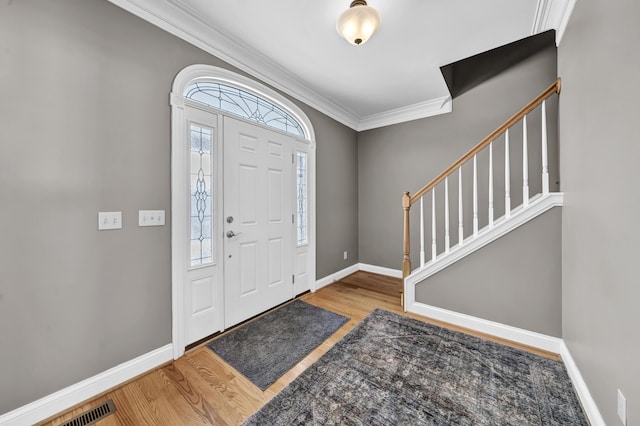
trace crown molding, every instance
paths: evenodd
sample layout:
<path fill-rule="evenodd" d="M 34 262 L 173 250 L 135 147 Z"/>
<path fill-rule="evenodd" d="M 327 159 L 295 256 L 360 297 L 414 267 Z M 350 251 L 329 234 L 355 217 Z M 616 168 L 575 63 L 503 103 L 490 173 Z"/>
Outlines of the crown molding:
<path fill-rule="evenodd" d="M 547 28 L 547 23 L 550 11 L 550 5 L 554 0 L 538 0 L 537 3 L 531 33 L 533 35 L 537 34 L 546 30 Z"/>
<path fill-rule="evenodd" d="M 361 131 L 377 128 L 390 125 L 433 116 L 448 113 L 452 111 L 452 104 L 450 95 L 442 97 L 391 110 L 381 113 L 373 114 L 362 118 L 356 130 Z"/>
<path fill-rule="evenodd" d="M 362 117 L 344 108 L 313 90 L 286 69 L 248 46 L 229 38 L 200 18 L 197 13 L 180 0 L 108 0 L 113 4 L 181 39 L 213 55 L 233 66 L 266 83 L 343 124 L 357 131 L 395 124 L 445 113 L 451 111 L 450 97 L 438 98 L 412 105 Z"/>
<path fill-rule="evenodd" d="M 567 4 L 561 17 L 560 20 L 556 35 L 556 45 L 559 45 L 566 29 L 570 18 L 572 14 L 576 4 L 577 0 L 568 0 Z"/>
<path fill-rule="evenodd" d="M 556 30 L 556 47 L 560 44 L 563 35 L 577 0 L 538 0 L 532 28 L 532 35 L 537 34 L 552 29 Z"/>
<path fill-rule="evenodd" d="M 312 107 L 351 128 L 356 129 L 360 119 L 354 114 L 322 96 L 309 88 L 288 71 L 259 53 L 226 36 L 196 16 L 193 11 L 178 0 L 108 0 L 112 3 L 171 34 L 211 54 L 273 87 Z"/>

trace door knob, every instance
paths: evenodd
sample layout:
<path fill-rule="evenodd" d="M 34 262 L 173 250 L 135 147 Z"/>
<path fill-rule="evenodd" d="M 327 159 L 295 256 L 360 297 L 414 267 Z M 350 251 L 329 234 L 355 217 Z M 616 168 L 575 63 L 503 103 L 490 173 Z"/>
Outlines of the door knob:
<path fill-rule="evenodd" d="M 228 238 L 232 238 L 232 237 L 240 235 L 242 233 L 235 233 L 234 231 L 230 230 L 226 233 L 226 235 Z"/>

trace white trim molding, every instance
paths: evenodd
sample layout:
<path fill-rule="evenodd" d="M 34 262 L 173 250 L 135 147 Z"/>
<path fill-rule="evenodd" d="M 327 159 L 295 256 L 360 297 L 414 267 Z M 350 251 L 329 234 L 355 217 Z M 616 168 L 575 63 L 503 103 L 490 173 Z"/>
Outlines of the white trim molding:
<path fill-rule="evenodd" d="M 532 28 L 532 35 L 537 34 L 552 29 L 556 29 L 556 46 L 559 46 L 570 17 L 576 4 L 576 0 L 538 0 Z"/>
<path fill-rule="evenodd" d="M 558 338 L 488 320 L 417 302 L 414 299 L 411 304 L 406 306 L 406 311 L 451 324 L 494 336 L 514 342 L 522 344 L 558 354 L 560 353 L 562 340 Z"/>
<path fill-rule="evenodd" d="M 327 286 L 339 280 L 360 270 L 359 264 L 355 264 L 336 272 L 324 277 L 324 278 L 320 279 L 315 282 L 315 288 L 311 290 L 314 292 L 319 289 L 323 287 Z"/>
<path fill-rule="evenodd" d="M 532 198 L 527 208 L 521 206 L 513 210 L 510 217 L 503 217 L 497 220 L 492 227 L 486 226 L 478 232 L 478 236 L 469 235 L 462 245 L 458 244 L 450 249 L 449 253 L 443 253 L 422 267 L 415 270 L 405 279 L 404 287 L 405 295 L 405 306 L 410 306 L 406 298 L 409 293 L 413 293 L 416 285 L 424 280 L 492 242 L 554 207 L 563 206 L 563 193 L 549 193 L 545 195 L 540 194 Z"/>
<path fill-rule="evenodd" d="M 362 263 L 359 263 L 358 266 L 359 270 L 393 277 L 398 278 L 402 278 L 402 271 L 397 269 L 393 269 L 379 266 Z"/>
<path fill-rule="evenodd" d="M 569 20 L 572 14 L 576 4 L 576 0 L 568 0 L 566 7 L 560 19 L 558 27 L 556 31 L 556 46 L 560 46 L 561 40 L 568 25 Z"/>
<path fill-rule="evenodd" d="M 338 281 L 347 276 L 359 271 L 364 271 L 398 278 L 402 278 L 402 271 L 400 270 L 383 267 L 364 263 L 357 263 L 355 264 L 336 272 L 316 281 L 315 284 L 315 289 L 311 290 L 314 291 Z"/>
<path fill-rule="evenodd" d="M 359 124 L 355 130 L 362 131 L 414 120 L 438 115 L 448 113 L 452 111 L 452 100 L 450 95 L 442 97 L 408 106 L 391 110 L 384 112 L 363 117 L 359 120 Z"/>
<path fill-rule="evenodd" d="M 173 359 L 173 352 L 172 345 L 168 344 L 82 381 L 0 416 L 0 426 L 35 424 L 62 412 L 72 407 L 120 385 L 168 362 Z"/>
<path fill-rule="evenodd" d="M 579 399 L 591 425 L 594 426 L 606 426 L 606 424 L 579 370 L 565 342 L 562 340 L 561 345 L 560 355 L 564 363 L 570 378 L 573 384 Z"/>

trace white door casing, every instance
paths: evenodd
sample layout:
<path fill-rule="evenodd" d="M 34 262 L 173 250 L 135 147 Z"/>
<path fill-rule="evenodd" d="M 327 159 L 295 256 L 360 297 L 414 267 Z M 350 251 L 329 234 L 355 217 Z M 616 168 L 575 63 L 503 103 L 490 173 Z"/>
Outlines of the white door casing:
<path fill-rule="evenodd" d="M 315 135 L 310 120 L 295 104 L 262 84 L 224 69 L 207 65 L 193 65 L 185 68 L 175 78 L 170 96 L 172 127 L 172 153 L 171 157 L 172 177 L 171 183 L 172 199 L 171 229 L 172 235 L 172 342 L 174 359 L 181 357 L 188 342 L 194 335 L 187 324 L 190 312 L 197 315 L 207 311 L 212 316 L 214 311 L 220 315 L 215 321 L 222 325 L 212 325 L 213 329 L 217 328 L 224 329 L 224 293 L 223 278 L 226 273 L 223 260 L 228 258 L 223 246 L 227 223 L 223 221 L 223 200 L 219 200 L 214 227 L 218 237 L 215 244 L 217 255 L 216 274 L 206 275 L 210 285 L 209 289 L 197 288 L 187 288 L 184 270 L 189 268 L 185 243 L 188 239 L 187 211 L 184 207 L 189 205 L 189 187 L 184 184 L 184 176 L 188 176 L 187 159 L 189 142 L 187 137 L 188 117 L 195 109 L 218 117 L 217 135 L 218 151 L 223 148 L 222 117 L 230 114 L 184 99 L 185 89 L 192 83 L 198 81 L 214 81 L 240 88 L 270 101 L 286 111 L 299 122 L 304 132 L 304 138 L 294 138 L 293 152 L 302 151 L 308 154 L 307 208 L 308 212 L 307 241 L 303 244 L 296 244 L 295 231 L 292 231 L 289 245 L 288 266 L 283 266 L 282 276 L 288 267 L 296 278 L 292 291 L 293 296 L 308 290 L 315 291 L 315 255 L 316 251 L 315 206 Z M 205 285 L 199 271 L 193 273 L 191 279 L 196 281 L 196 287 Z M 224 157 L 220 152 L 217 157 L 219 164 L 217 171 L 222 179 Z M 292 187 L 290 195 L 294 195 L 296 180 L 294 174 L 290 179 Z M 218 190 L 217 196 L 222 197 L 222 191 Z M 292 199 L 292 210 L 296 210 Z M 279 281 L 273 278 L 272 283 Z M 259 128 L 264 126 L 253 125 Z"/>
<path fill-rule="evenodd" d="M 293 298 L 293 276 L 292 272 L 293 236 L 294 228 L 292 195 L 293 160 L 292 151 L 295 141 L 292 137 L 232 118 L 224 117 L 224 141 L 225 163 L 224 171 L 225 263 L 225 329 Z"/>

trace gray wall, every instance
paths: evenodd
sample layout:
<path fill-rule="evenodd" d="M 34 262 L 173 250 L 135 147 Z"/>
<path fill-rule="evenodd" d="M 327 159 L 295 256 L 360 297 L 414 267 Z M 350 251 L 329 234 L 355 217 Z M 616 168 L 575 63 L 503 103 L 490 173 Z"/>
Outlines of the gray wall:
<path fill-rule="evenodd" d="M 397 269 L 401 269 L 402 253 L 402 219 L 401 196 L 406 191 L 414 193 L 486 136 L 553 82 L 556 78 L 556 48 L 551 46 L 455 99 L 451 113 L 362 132 L 358 137 L 358 152 L 359 250 L 361 262 Z M 511 166 L 512 208 L 521 203 L 521 148 L 522 130 L 518 124 L 511 134 Z M 494 158 L 495 200 L 496 218 L 504 212 L 504 198 L 499 195 L 504 193 L 504 143 L 502 138 L 495 143 Z M 549 144 L 552 190 L 557 189 L 557 124 L 554 120 L 558 99 L 554 96 L 550 101 L 548 113 L 549 121 Z M 457 175 L 450 180 L 450 193 L 451 241 L 457 241 Z M 540 165 L 539 150 L 530 149 L 530 163 L 532 194 L 540 188 Z M 443 189 L 441 184 L 436 190 L 439 252 L 443 249 Z M 529 125 L 529 144 L 539 146 L 540 136 L 540 111 L 531 114 Z M 463 168 L 463 191 L 467 206 L 471 206 L 472 170 L 470 164 Z M 487 188 L 479 185 L 479 218 L 481 227 L 487 223 Z M 488 180 L 488 156 L 482 153 L 478 158 L 480 185 Z M 412 261 L 414 269 L 418 264 L 419 233 L 412 232 Z M 465 236 L 471 232 L 472 211 L 468 207 L 465 212 Z M 412 209 L 411 229 L 417 232 L 419 211 L 417 206 Z M 429 225 L 425 241 L 431 241 Z M 424 207 L 430 212 L 431 208 L 429 201 Z"/>
<path fill-rule="evenodd" d="M 358 263 L 358 192 L 357 155 L 357 132 L 343 126 L 336 125 L 335 121 L 315 111 L 302 107 L 312 121 L 318 141 L 317 158 L 317 256 L 317 265 L 316 278 L 320 279 L 354 264 Z M 348 259 L 344 260 L 343 251 L 348 251 Z"/>
<path fill-rule="evenodd" d="M 136 219 L 138 209 L 170 209 L 170 114 L 168 96 L 174 76 L 188 64 L 203 63 L 230 68 L 227 64 L 116 7 L 105 0 L 19 0 L 0 4 L 0 414 L 8 411 L 171 342 L 170 228 L 137 228 Z M 318 278 L 357 262 L 357 133 L 301 104 L 312 121 L 317 135 Z M 125 227 L 120 231 L 97 232 L 97 211 L 122 210 Z M 342 261 L 343 250 L 349 250 L 352 260 Z"/>
<path fill-rule="evenodd" d="M 559 48 L 558 63 L 563 85 L 560 103 L 561 174 L 565 203 L 563 211 L 563 336 L 607 424 L 620 425 L 616 412 L 616 393 L 619 388 L 627 398 L 628 425 L 640 425 L 640 371 L 638 362 L 640 351 L 640 310 L 638 306 L 640 295 L 637 242 L 640 235 L 640 199 L 638 185 L 640 180 L 638 122 L 640 91 L 638 72 L 640 68 L 640 31 L 638 23 L 640 4 L 634 0 L 619 0 L 612 2 L 593 0 L 579 0 Z"/>
<path fill-rule="evenodd" d="M 562 208 L 554 208 L 425 280 L 416 286 L 416 301 L 548 335 L 562 337 L 561 236 Z"/>

